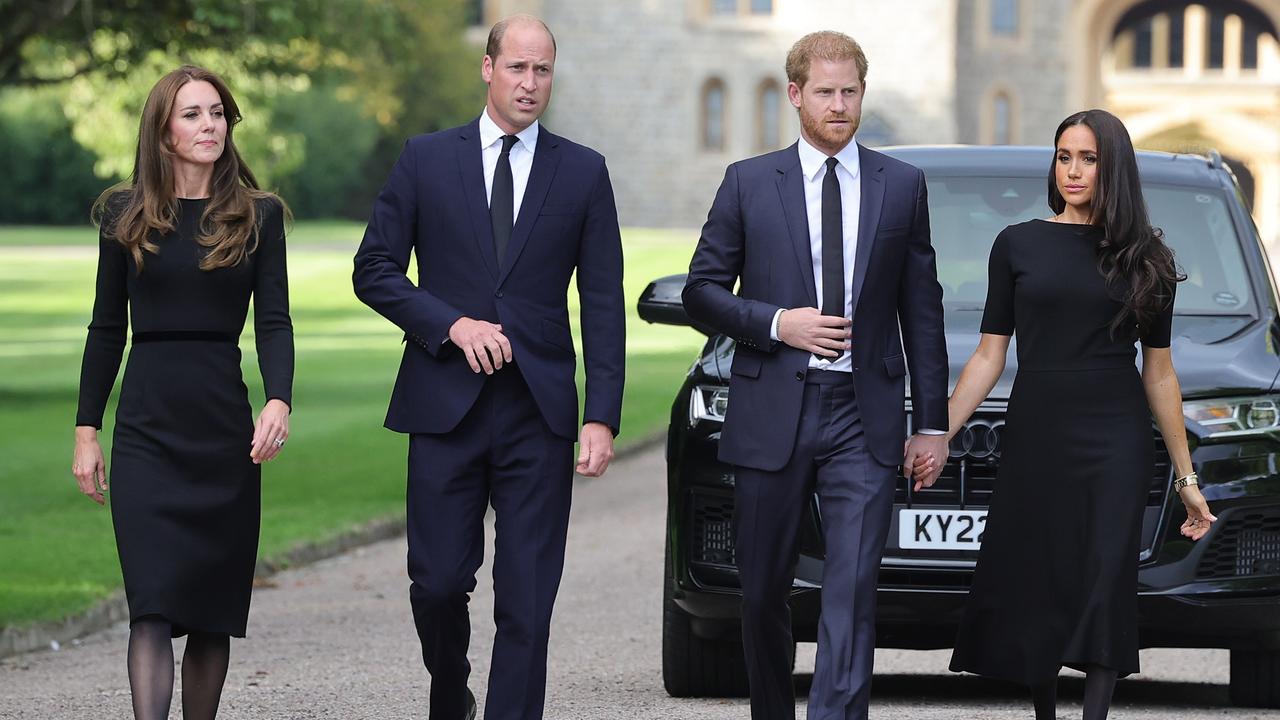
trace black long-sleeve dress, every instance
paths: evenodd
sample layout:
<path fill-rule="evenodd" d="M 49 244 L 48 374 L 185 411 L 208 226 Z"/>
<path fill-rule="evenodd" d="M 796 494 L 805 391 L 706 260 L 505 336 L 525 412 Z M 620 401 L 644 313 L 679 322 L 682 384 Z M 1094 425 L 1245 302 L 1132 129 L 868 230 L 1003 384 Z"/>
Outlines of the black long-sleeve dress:
<path fill-rule="evenodd" d="M 254 303 L 254 332 L 266 397 L 291 402 L 294 351 L 288 297 L 282 205 L 272 199 L 256 201 L 260 227 L 256 250 L 238 265 L 206 272 L 198 267 L 207 250 L 197 242 L 197 228 L 208 201 L 181 199 L 176 230 L 154 240 L 159 253 L 146 253 L 140 274 L 130 252 L 113 239 L 101 236 L 95 300 L 82 366 L 77 425 L 101 427 L 104 410 L 120 364 L 130 324 L 133 334 L 118 404 L 110 468 L 111 509 L 131 620 L 157 615 L 172 623 L 174 636 L 196 631 L 245 636 L 260 520 L 260 468 L 249 459 L 254 420 L 241 374 L 238 339 L 246 320 L 250 296 Z"/>
<path fill-rule="evenodd" d="M 950 668 L 1036 685 L 1054 678 L 1062 666 L 1100 665 L 1124 675 L 1138 671 L 1137 618 L 1137 578 L 1142 514 L 1154 467 L 1154 438 L 1148 401 L 1135 362 L 1137 333 L 1111 335 L 1109 325 L 1122 306 L 1098 270 L 1097 249 L 1101 228 L 1036 220 L 1008 227 L 995 240 L 990 258 L 988 295 L 981 332 L 1017 336 L 1018 369 L 1008 406 L 1001 463 L 975 575 Z M 1172 300 L 1140 340 L 1148 347 L 1170 346 Z"/>

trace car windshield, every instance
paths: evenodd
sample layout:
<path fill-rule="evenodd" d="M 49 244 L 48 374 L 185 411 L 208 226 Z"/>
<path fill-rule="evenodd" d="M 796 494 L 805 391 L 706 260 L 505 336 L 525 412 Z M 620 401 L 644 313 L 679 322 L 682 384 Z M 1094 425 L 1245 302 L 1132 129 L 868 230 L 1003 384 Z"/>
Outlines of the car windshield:
<path fill-rule="evenodd" d="M 933 241 L 938 258 L 938 275 L 944 289 L 944 301 L 948 310 L 980 311 L 985 303 L 987 260 L 994 237 L 1007 225 L 1048 216 L 1043 178 L 930 177 L 927 181 Z M 1184 315 L 1238 315 L 1254 313 L 1251 289 L 1242 252 L 1223 191 L 1177 186 L 1148 185 L 1144 189 L 1153 224 L 1164 231 L 1165 239 L 1175 252 L 1177 263 L 1189 279 L 1178 287 L 1174 312 Z"/>

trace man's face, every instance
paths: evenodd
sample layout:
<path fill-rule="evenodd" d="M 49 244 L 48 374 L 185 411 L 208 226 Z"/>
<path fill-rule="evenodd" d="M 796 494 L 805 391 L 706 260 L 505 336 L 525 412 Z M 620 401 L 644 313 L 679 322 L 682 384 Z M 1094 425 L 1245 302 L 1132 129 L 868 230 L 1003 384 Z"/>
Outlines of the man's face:
<path fill-rule="evenodd" d="M 508 134 L 515 134 L 527 128 L 543 114 L 551 96 L 555 51 L 551 37 L 542 26 L 536 23 L 514 23 L 507 28 L 503 37 L 499 54 L 496 58 L 485 55 L 482 66 L 482 77 L 488 85 L 487 102 L 489 113 L 497 125 Z"/>
<path fill-rule="evenodd" d="M 856 61 L 852 59 L 840 61 L 816 59 L 811 61 L 809 77 L 803 88 L 793 82 L 788 84 L 788 95 L 791 102 L 798 110 L 802 134 L 810 144 L 829 155 L 834 155 L 846 146 L 853 137 L 859 125 L 864 88 L 860 80 Z"/>

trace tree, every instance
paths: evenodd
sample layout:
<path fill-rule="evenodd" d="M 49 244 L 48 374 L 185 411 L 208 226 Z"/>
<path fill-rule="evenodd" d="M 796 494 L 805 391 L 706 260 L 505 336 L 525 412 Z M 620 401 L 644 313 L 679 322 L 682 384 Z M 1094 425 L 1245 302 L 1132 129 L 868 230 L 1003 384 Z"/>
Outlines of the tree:
<path fill-rule="evenodd" d="M 100 179 L 121 179 L 131 171 L 138 118 L 148 90 L 160 76 L 184 62 L 206 66 L 226 78 L 245 115 L 236 142 L 264 184 L 295 193 L 307 213 L 363 216 L 406 137 L 456 124 L 477 113 L 484 100 L 479 74 L 481 50 L 466 41 L 464 0 L 127 0 L 49 0 L 45 2 L 0 1 L 0 97 L 34 85 L 58 94 L 74 140 L 94 155 L 94 171 Z M 309 118 L 301 112 L 325 113 L 331 117 Z"/>

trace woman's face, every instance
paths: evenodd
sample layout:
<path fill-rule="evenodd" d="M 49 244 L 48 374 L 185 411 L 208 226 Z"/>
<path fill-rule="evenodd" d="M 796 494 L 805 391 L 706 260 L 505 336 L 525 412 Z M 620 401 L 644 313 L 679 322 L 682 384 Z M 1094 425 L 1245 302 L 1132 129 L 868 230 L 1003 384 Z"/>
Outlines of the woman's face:
<path fill-rule="evenodd" d="M 1086 215 L 1091 215 L 1091 211 L 1097 177 L 1098 157 L 1096 136 L 1087 125 L 1079 124 L 1067 128 L 1059 137 L 1056 150 L 1055 175 L 1057 189 L 1067 204 Z"/>
<path fill-rule="evenodd" d="M 212 165 L 223 153 L 227 129 L 222 100 L 213 85 L 206 81 L 192 81 L 182 86 L 177 93 L 173 109 L 167 124 L 166 141 L 177 157 L 176 161 L 198 165 Z"/>

